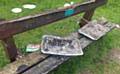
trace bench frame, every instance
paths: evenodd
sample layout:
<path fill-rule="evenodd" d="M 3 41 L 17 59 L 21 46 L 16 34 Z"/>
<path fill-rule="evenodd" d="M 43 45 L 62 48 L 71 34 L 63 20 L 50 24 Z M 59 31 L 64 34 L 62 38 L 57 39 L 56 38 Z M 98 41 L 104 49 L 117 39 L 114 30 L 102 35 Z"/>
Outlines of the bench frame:
<path fill-rule="evenodd" d="M 23 17 L 18 19 L 7 21 L 1 21 L 0 24 L 0 40 L 2 40 L 2 43 L 6 52 L 7 55 L 11 62 L 15 61 L 19 54 L 20 53 L 18 48 L 16 46 L 14 41 L 14 37 L 13 36 L 17 34 L 25 32 L 32 29 L 46 25 L 60 20 L 67 18 L 71 16 L 73 16 L 80 13 L 85 12 L 85 15 L 84 13 L 83 18 L 89 21 L 90 21 L 94 13 L 96 8 L 108 2 L 106 1 L 108 0 L 94 0 L 96 1 L 91 0 L 91 1 L 86 2 L 82 4 L 79 4 L 79 3 L 72 6 L 72 10 L 73 9 L 75 10 L 74 14 L 73 14 L 69 16 L 66 16 L 64 15 L 65 11 L 69 8 L 62 8 L 51 11 L 45 13 L 39 14 L 32 16 Z M 81 18 L 80 27 L 81 27 L 85 25 L 87 23 L 82 19 Z"/>
<path fill-rule="evenodd" d="M 52 56 L 52 57 L 49 55 L 45 55 L 43 54 L 39 55 L 39 53 L 33 53 L 29 55 L 24 58 L 20 59 L 15 62 L 14 62 L 18 56 L 20 52 L 18 48 L 16 47 L 14 39 L 14 35 L 28 31 L 36 28 L 39 27 L 52 23 L 78 14 L 84 12 L 83 19 L 80 20 L 80 27 L 84 27 L 83 26 L 88 23 L 84 20 L 90 21 L 91 20 L 96 8 L 103 5 L 107 3 L 107 0 L 91 0 L 87 2 L 81 4 L 81 3 L 76 4 L 72 6 L 72 10 L 73 8 L 75 12 L 73 14 L 69 16 L 65 16 L 65 11 L 69 9 L 70 8 L 61 8 L 50 11 L 43 13 L 32 16 L 23 17 L 18 19 L 7 21 L 3 21 L 3 19 L 0 23 L 0 40 L 1 40 L 4 47 L 6 53 L 11 62 L 13 62 L 11 65 L 7 66 L 8 68 L 12 68 L 14 64 L 16 68 L 12 69 L 14 71 L 8 71 L 12 73 L 8 73 L 11 74 L 15 72 L 20 65 L 25 64 L 29 66 L 23 70 L 17 73 L 18 74 L 22 74 L 20 73 L 28 74 L 32 72 L 30 71 L 35 71 L 37 67 L 42 66 L 43 68 L 45 67 L 45 70 L 41 69 L 41 73 L 42 71 L 46 73 L 50 71 L 46 69 L 47 67 L 42 65 L 51 59 L 55 61 L 53 62 L 48 63 L 48 65 L 52 65 L 55 66 L 50 69 L 54 68 L 63 62 L 69 59 L 71 57 L 57 57 L 59 58 Z M 91 43 L 92 43 L 92 41 L 83 37 L 81 37 L 81 41 L 83 41 L 83 47 L 81 48 L 84 48 Z M 28 61 L 28 57 L 30 61 L 32 58 L 37 57 L 34 60 L 34 61 L 25 62 L 23 61 Z M 4 72 L 9 69 L 4 68 L 6 69 L 2 72 L 0 72 L 0 73 L 5 74 Z M 34 68 L 35 65 L 39 65 L 38 66 Z M 31 68 L 32 68 L 31 70 L 27 71 L 27 70 Z M 86 42 L 84 44 L 84 40 L 88 42 Z M 44 62 L 41 62 L 42 61 Z M 46 70 L 48 71 L 45 71 Z M 28 72 L 25 72 L 26 71 Z"/>

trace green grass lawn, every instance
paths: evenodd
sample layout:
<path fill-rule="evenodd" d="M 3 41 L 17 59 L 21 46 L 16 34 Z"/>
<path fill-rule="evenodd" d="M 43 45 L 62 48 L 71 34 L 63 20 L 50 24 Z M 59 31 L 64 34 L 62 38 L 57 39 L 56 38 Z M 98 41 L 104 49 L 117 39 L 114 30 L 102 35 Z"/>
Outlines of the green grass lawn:
<path fill-rule="evenodd" d="M 120 67 L 120 65 L 117 65 L 116 62 L 112 61 L 108 61 L 107 63 L 104 63 L 104 61 L 111 48 L 120 48 L 120 30 L 114 29 L 116 30 L 114 30 L 101 39 L 95 42 L 88 47 L 84 50 L 85 55 L 80 57 L 75 57 L 71 59 L 67 62 L 62 65 L 54 71 L 53 71 L 49 74 L 83 74 L 83 71 L 87 71 L 90 70 L 91 74 L 108 74 L 105 72 L 105 68 L 108 67 L 108 69 L 115 71 L 116 72 L 111 72 L 111 74 L 119 74 L 120 72 L 120 70 L 118 71 L 117 72 L 115 67 Z M 8 20 L 17 18 L 28 15 L 32 15 L 51 9 L 63 6 L 66 1 L 64 0 L 0 0 L 0 18 L 4 18 Z M 78 24 L 76 24 L 77 20 L 77 18 L 79 15 L 77 16 L 66 19 L 64 21 L 60 21 L 47 26 L 46 26 L 32 30 L 28 32 L 23 33 L 15 36 L 16 43 L 18 48 L 22 49 L 25 48 L 26 45 L 30 43 L 40 43 L 42 35 L 47 34 L 57 35 L 62 36 L 67 35 L 72 32 L 77 30 L 78 28 Z M 109 3 L 106 5 L 102 7 L 97 9 L 95 13 L 94 19 L 97 19 L 103 16 L 109 20 L 109 21 L 120 24 L 120 0 L 109 0 Z M 10 10 L 15 7 L 21 7 L 21 5 L 27 3 L 33 3 L 37 5 L 37 8 L 33 10 L 29 10 L 25 9 L 24 10 L 22 13 L 18 14 L 13 14 Z M 3 48 L 0 43 L 0 66 L 1 68 L 7 64 L 9 63 L 9 62 L 5 55 Z M 78 2 L 78 0 L 73 0 L 74 2 Z M 23 49 L 22 51 L 24 51 Z M 87 72 L 86 74 L 88 74 Z"/>

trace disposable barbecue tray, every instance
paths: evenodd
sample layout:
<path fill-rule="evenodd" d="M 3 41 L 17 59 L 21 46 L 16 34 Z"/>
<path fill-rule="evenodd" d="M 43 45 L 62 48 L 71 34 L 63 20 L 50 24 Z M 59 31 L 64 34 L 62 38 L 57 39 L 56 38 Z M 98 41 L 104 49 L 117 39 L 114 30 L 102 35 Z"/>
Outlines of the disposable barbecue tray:
<path fill-rule="evenodd" d="M 112 27 L 110 24 L 109 26 L 107 22 L 107 25 L 103 24 L 100 24 L 96 21 L 92 21 L 90 22 L 84 26 L 80 29 L 78 31 L 79 33 L 93 40 L 98 40 L 99 39 L 107 33 L 110 29 L 110 27 Z"/>
<path fill-rule="evenodd" d="M 75 39 L 63 38 L 56 36 L 48 35 L 44 35 L 42 40 L 41 47 L 41 52 L 45 54 L 61 55 L 66 56 L 74 56 L 83 55 L 83 52 L 80 44 L 78 39 Z"/>

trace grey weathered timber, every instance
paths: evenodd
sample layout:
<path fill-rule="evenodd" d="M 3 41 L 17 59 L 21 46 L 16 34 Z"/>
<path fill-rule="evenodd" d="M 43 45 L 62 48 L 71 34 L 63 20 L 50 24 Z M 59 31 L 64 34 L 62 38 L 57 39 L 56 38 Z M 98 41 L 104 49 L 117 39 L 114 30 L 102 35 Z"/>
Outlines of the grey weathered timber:
<path fill-rule="evenodd" d="M 24 73 L 22 74 L 46 74 L 55 68 L 59 65 L 61 64 L 69 59 L 69 57 L 57 56 L 52 56 L 50 57 L 36 66 L 32 68 Z"/>
<path fill-rule="evenodd" d="M 47 58 L 48 57 L 50 57 L 48 55 L 40 54 L 40 52 L 34 52 L 36 53 L 32 53 L 28 55 L 24 56 L 21 58 L 17 60 L 16 61 L 9 64 L 2 69 L 0 70 L 0 74 L 17 74 L 19 72 L 24 71 L 28 69 L 38 62 L 43 60 Z M 27 67 L 17 72 L 18 68 L 23 65 L 26 65 Z"/>

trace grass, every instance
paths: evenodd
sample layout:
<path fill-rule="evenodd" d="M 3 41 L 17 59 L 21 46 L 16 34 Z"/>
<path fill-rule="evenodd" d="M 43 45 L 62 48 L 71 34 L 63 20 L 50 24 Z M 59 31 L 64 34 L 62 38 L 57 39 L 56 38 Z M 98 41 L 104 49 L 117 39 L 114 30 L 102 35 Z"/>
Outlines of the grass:
<path fill-rule="evenodd" d="M 95 42 L 88 47 L 84 50 L 85 54 L 84 56 L 79 57 L 75 57 L 71 59 L 62 65 L 54 71 L 53 71 L 49 74 L 83 74 L 85 70 L 86 71 L 90 71 L 91 74 L 109 74 L 105 72 L 106 70 L 106 68 L 110 69 L 106 71 L 111 71 L 111 74 L 119 74 L 120 72 L 120 68 L 119 71 L 115 68 L 118 67 L 120 66 L 120 65 L 117 65 L 116 62 L 112 61 L 103 62 L 107 60 L 105 59 L 111 48 L 120 48 L 120 31 L 116 29 L 114 30 L 101 39 Z M 36 1 L 30 0 L 0 0 L 0 18 L 4 18 L 8 20 L 17 18 L 28 15 L 33 15 L 38 13 L 42 11 L 44 11 L 58 7 L 63 6 L 66 1 L 64 0 L 34 0 Z M 74 17 L 72 17 L 63 21 L 61 21 L 54 23 L 50 25 L 35 29 L 28 32 L 23 33 L 15 36 L 16 43 L 18 48 L 24 48 L 27 44 L 32 43 L 40 43 L 42 35 L 46 34 L 50 34 L 63 36 L 69 34 L 69 33 L 77 30 L 78 26 L 76 23 L 77 20 L 76 16 Z M 120 18 L 119 20 L 120 12 L 119 8 L 120 6 L 120 1 L 118 0 L 109 0 L 108 4 L 102 7 L 97 9 L 93 18 L 96 19 L 103 16 L 109 20 L 110 21 L 116 23 L 120 23 Z M 22 13 L 18 14 L 14 14 L 10 12 L 11 8 L 17 7 L 21 7 L 21 5 L 27 3 L 33 3 L 37 5 L 37 8 L 34 10 L 24 10 Z M 3 48 L 0 44 L 0 66 L 1 68 L 10 62 L 7 59 L 3 50 Z M 73 0 L 76 2 L 78 2 L 78 0 Z M 87 74 L 89 74 L 88 72 Z"/>

